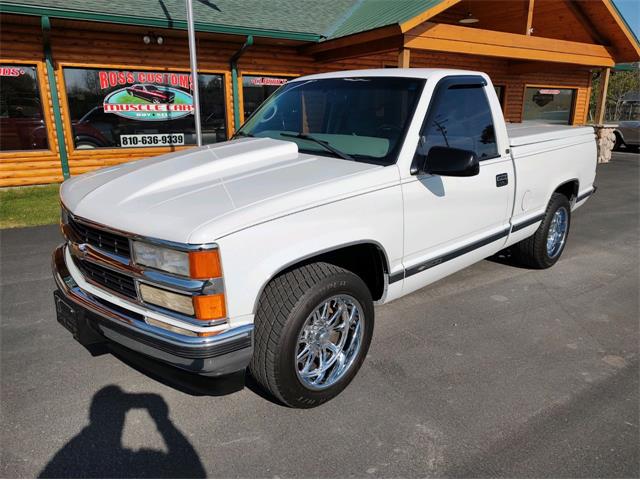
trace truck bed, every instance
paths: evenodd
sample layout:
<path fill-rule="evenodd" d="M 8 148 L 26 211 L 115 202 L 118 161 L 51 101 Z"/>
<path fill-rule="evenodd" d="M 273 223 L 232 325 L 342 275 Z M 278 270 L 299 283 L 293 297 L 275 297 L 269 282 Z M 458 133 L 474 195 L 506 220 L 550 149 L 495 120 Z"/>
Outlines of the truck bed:
<path fill-rule="evenodd" d="M 514 147 L 527 145 L 574 137 L 591 135 L 595 134 L 593 127 L 587 126 L 575 126 L 555 125 L 531 122 L 507 124 L 507 130 L 510 140 L 510 146 Z"/>

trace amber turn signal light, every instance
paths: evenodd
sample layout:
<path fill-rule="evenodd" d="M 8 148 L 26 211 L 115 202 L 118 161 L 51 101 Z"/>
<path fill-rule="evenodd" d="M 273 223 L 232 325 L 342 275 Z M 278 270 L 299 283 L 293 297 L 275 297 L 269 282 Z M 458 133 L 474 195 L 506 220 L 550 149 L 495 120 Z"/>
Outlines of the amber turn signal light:
<path fill-rule="evenodd" d="M 193 252 L 189 253 L 189 259 L 190 277 L 196 279 L 205 279 L 221 277 L 222 273 L 219 252 L 216 248 L 216 250 Z"/>
<path fill-rule="evenodd" d="M 195 313 L 195 317 L 200 320 L 212 320 L 224 318 L 226 315 L 225 299 L 224 294 L 217 294 L 213 295 L 192 296 Z"/>

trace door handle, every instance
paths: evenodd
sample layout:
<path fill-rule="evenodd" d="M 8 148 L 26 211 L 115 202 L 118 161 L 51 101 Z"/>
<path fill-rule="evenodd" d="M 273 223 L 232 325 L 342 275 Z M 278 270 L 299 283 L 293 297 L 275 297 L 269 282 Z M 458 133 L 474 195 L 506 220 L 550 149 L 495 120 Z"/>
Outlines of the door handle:
<path fill-rule="evenodd" d="M 508 185 L 508 174 L 506 173 L 496 174 L 496 187 L 500 187 Z"/>

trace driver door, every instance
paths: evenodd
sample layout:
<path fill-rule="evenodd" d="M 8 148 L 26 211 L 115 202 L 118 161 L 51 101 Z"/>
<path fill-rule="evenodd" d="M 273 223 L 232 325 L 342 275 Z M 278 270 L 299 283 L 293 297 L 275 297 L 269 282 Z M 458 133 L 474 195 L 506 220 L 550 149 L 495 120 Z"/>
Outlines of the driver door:
<path fill-rule="evenodd" d="M 513 164 L 507 149 L 501 156 L 496 137 L 492 113 L 486 90 L 486 81 L 480 76 L 453 76 L 442 79 L 435 90 L 421 133 L 421 143 L 416 160 L 425 157 L 433 146 L 441 146 L 473 151 L 479 160 L 480 166 L 478 175 L 465 177 L 447 176 L 416 172 L 403 185 L 405 216 L 404 254 L 405 278 L 402 293 L 408 293 L 497 252 L 505 242 L 508 234 L 514 184 Z"/>

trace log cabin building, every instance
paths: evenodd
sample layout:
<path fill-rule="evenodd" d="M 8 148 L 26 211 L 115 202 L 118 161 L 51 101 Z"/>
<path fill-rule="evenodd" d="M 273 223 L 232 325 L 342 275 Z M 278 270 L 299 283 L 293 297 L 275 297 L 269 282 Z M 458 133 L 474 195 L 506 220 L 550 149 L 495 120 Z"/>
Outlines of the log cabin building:
<path fill-rule="evenodd" d="M 265 98 L 287 80 L 304 74 L 349 69 L 413 67 L 444 67 L 487 71 L 495 84 L 507 122 L 540 121 L 580 125 L 587 121 L 593 71 L 602 71 L 605 81 L 615 63 L 640 60 L 640 44 L 610 0 L 195 0 L 194 4 L 201 120 L 204 143 L 224 142 Z M 183 148 L 196 143 L 184 0 L 66 0 L 0 1 L 0 187 L 50 183 L 91 170 Z M 599 95 L 602 99 L 607 89 L 604 81 Z"/>

